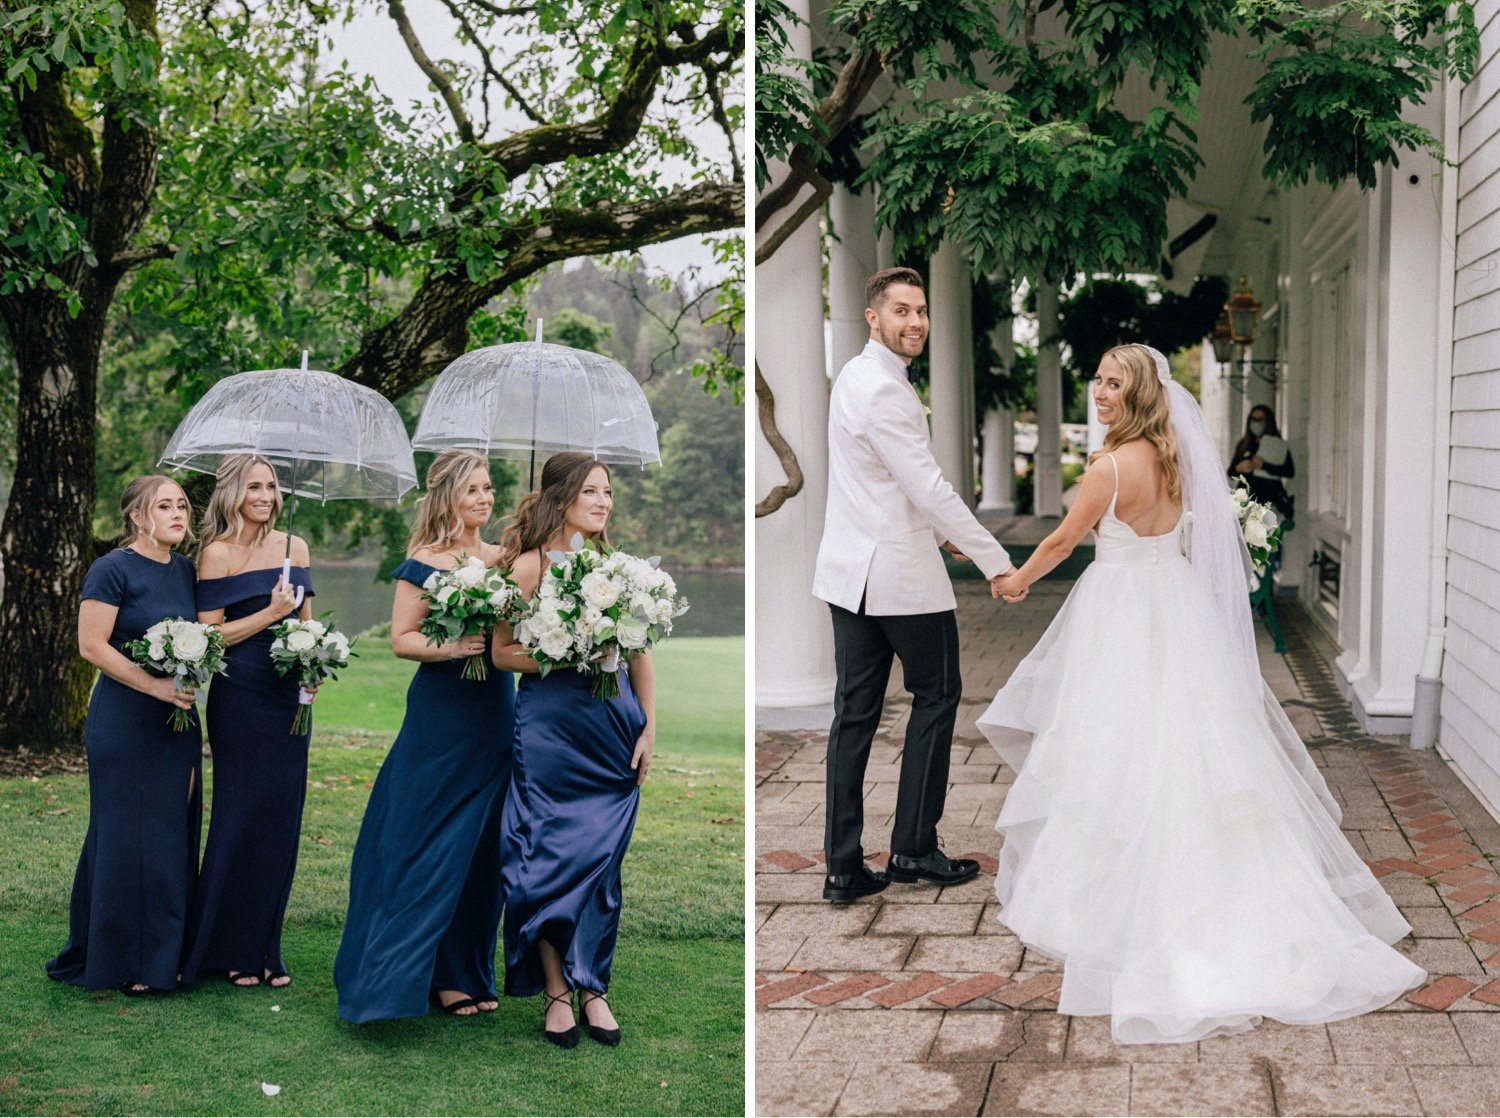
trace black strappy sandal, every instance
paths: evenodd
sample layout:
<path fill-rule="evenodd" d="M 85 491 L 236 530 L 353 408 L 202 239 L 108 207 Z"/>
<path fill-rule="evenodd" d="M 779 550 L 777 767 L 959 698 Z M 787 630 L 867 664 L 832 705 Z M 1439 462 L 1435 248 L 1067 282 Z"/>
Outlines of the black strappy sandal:
<path fill-rule="evenodd" d="M 620 1028 L 607 1029 L 594 1025 L 588 1021 L 587 1007 L 595 1001 L 608 1002 L 605 994 L 589 990 L 579 990 L 580 1012 L 584 1028 L 592 1040 L 605 1046 L 614 1047 L 620 1045 L 621 1033 Z"/>
<path fill-rule="evenodd" d="M 577 1023 L 562 1031 L 548 1031 L 545 1023 L 547 1010 L 555 1003 L 565 1004 L 572 1010 L 572 991 L 568 990 L 565 994 L 555 995 L 544 992 L 544 1022 L 543 1035 L 550 1042 L 564 1049 L 573 1049 L 578 1045 L 580 1032 Z"/>
<path fill-rule="evenodd" d="M 250 989 L 263 985 L 261 976 L 250 971 L 226 971 L 226 980 L 232 985 L 241 989 Z"/>

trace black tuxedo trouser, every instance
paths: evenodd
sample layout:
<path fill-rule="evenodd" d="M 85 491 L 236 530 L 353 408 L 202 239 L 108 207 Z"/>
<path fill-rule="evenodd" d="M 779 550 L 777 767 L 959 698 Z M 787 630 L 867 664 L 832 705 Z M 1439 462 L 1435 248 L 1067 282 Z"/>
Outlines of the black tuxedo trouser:
<path fill-rule="evenodd" d="M 831 605 L 837 678 L 833 721 L 829 735 L 826 769 L 825 851 L 828 875 L 853 873 L 862 863 L 863 787 L 872 741 L 879 723 L 894 655 L 902 661 L 905 689 L 914 697 L 901 763 L 891 853 L 922 858 L 937 848 L 937 826 L 945 804 L 954 725 L 962 690 L 955 611 L 875 617 L 862 613 Z"/>

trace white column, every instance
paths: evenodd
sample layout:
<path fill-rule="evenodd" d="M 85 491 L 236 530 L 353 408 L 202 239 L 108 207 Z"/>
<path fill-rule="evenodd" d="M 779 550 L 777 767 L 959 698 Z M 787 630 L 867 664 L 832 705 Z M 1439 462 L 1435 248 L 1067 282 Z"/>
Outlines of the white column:
<path fill-rule="evenodd" d="M 815 218 L 804 223 L 770 259 L 756 268 L 756 303 L 753 312 L 757 364 L 776 397 L 776 418 L 781 433 L 796 451 L 806 486 L 774 513 L 756 520 L 754 561 L 757 610 L 755 622 L 756 706 L 776 708 L 809 706 L 831 702 L 835 680 L 830 616 L 827 607 L 811 595 L 813 569 L 822 531 L 826 500 L 828 385 L 825 366 L 820 222 Z M 755 500 L 786 480 L 780 465 L 757 425 L 755 456 Z M 810 34 L 805 22 L 789 29 L 793 51 L 798 57 L 811 58 Z M 791 0 L 791 7 L 804 22 L 809 15 L 808 0 Z M 777 215 L 784 218 L 802 201 L 801 196 Z"/>
<path fill-rule="evenodd" d="M 981 487 L 980 510 L 1000 515 L 1014 514 L 1014 417 L 1011 409 L 993 409 L 986 413 L 982 434 Z"/>
<path fill-rule="evenodd" d="M 929 337 L 931 426 L 933 454 L 945 477 L 972 507 L 973 503 L 973 430 L 972 295 L 968 264 L 957 244 L 945 238 L 931 262 L 928 296 L 931 328 Z"/>
<path fill-rule="evenodd" d="M 1436 247 L 1455 233 L 1443 230 L 1441 212 L 1432 204 L 1438 167 L 1426 152 L 1404 156 L 1399 170 L 1384 169 L 1378 186 L 1380 241 L 1367 276 L 1377 290 L 1379 320 L 1373 351 L 1367 355 L 1367 374 L 1372 380 L 1373 409 L 1366 419 L 1370 499 L 1360 503 L 1361 523 L 1352 526 L 1368 550 L 1368 581 L 1362 589 L 1360 609 L 1369 622 L 1359 662 L 1350 673 L 1355 713 L 1362 726 L 1374 732 L 1410 733 L 1416 682 L 1430 625 L 1431 597 L 1426 593 L 1433 557 L 1430 504 L 1433 492 L 1433 436 L 1436 408 L 1449 405 L 1433 389 L 1446 358 L 1439 350 L 1439 316 L 1445 313 Z M 1408 110 L 1404 116 L 1441 133 L 1441 98 L 1432 97 L 1433 105 Z"/>
<path fill-rule="evenodd" d="M 867 280 L 878 268 L 876 263 L 875 204 L 872 187 L 866 186 L 860 194 L 854 194 L 846 186 L 836 185 L 830 200 L 831 227 L 830 231 L 828 296 L 830 329 L 829 369 L 836 374 L 842 365 L 862 350 L 871 333 L 864 316 L 864 290 Z M 764 291 L 757 280 L 758 291 Z"/>
<path fill-rule="evenodd" d="M 1062 517 L 1061 425 L 1062 411 L 1060 348 L 1057 338 L 1059 323 L 1059 290 L 1056 284 L 1042 282 L 1037 289 L 1039 347 L 1037 355 L 1037 387 L 1036 391 L 1037 435 L 1034 476 L 1034 515 L 1038 517 Z"/>

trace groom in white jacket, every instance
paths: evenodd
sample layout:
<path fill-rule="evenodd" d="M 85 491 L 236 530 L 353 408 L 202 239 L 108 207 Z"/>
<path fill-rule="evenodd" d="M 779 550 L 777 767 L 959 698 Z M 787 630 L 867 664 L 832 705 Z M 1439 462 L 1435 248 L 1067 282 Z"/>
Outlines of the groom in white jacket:
<path fill-rule="evenodd" d="M 945 804 L 953 728 L 961 695 L 955 598 L 939 548 L 970 557 L 992 582 L 1013 569 L 1009 557 L 943 477 L 930 449 L 925 409 L 908 379 L 908 365 L 922 351 L 928 332 L 927 304 L 920 274 L 906 267 L 877 272 L 867 283 L 865 316 L 872 332 L 863 352 L 845 365 L 832 388 L 829 416 L 829 485 L 825 525 L 815 571 L 813 594 L 831 605 L 838 686 L 826 760 L 825 899 L 843 903 L 882 891 L 889 881 L 956 883 L 972 878 L 980 868 L 974 860 L 948 858 L 939 848 L 936 826 Z M 901 659 L 905 686 L 914 698 L 903 751 L 888 873 L 875 873 L 862 861 L 863 783 L 872 741 L 879 722 L 893 657 Z"/>

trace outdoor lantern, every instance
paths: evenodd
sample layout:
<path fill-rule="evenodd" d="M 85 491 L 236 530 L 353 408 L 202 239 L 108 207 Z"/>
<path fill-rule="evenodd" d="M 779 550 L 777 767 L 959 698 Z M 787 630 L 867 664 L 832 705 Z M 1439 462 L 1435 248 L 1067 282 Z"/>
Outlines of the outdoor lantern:
<path fill-rule="evenodd" d="M 1248 346 L 1253 344 L 1256 330 L 1257 321 L 1261 306 L 1255 299 L 1246 277 L 1241 276 L 1236 290 L 1230 300 L 1225 306 L 1230 322 L 1232 341 L 1237 344 Z"/>
<path fill-rule="evenodd" d="M 1233 359 L 1234 340 L 1228 314 L 1227 308 L 1221 315 L 1215 325 L 1210 339 L 1216 362 L 1220 365 L 1229 365 Z"/>

